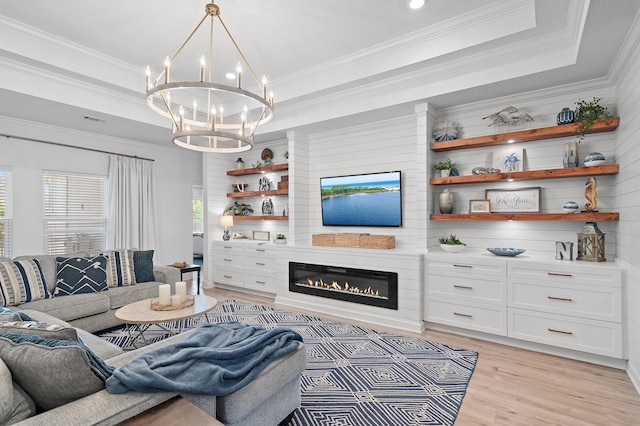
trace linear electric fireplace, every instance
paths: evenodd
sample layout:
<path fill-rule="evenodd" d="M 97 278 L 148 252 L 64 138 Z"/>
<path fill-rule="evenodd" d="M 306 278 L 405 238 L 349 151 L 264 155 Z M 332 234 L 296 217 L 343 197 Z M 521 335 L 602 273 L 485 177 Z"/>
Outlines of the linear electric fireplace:
<path fill-rule="evenodd" d="M 294 292 L 380 307 L 398 310 L 398 274 L 394 272 L 379 271 L 311 264 L 305 263 L 289 262 L 289 290 Z"/>

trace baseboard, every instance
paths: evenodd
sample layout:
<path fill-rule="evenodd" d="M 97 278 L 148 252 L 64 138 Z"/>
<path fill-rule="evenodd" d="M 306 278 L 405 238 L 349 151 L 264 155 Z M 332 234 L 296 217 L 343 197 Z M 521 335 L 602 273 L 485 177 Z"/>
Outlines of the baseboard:
<path fill-rule="evenodd" d="M 356 316 L 353 310 L 348 310 L 333 306 L 327 306 L 325 298 L 323 304 L 318 304 L 301 300 L 281 296 L 277 296 L 274 302 L 278 305 L 315 312 L 319 314 L 326 314 L 346 319 L 384 327 L 388 327 L 411 332 L 420 333 L 425 329 L 425 325 L 423 321 L 414 322 L 414 321 L 388 317 L 381 318 L 379 315 L 375 315 L 363 312 L 357 312 Z"/>
<path fill-rule="evenodd" d="M 534 342 L 530 342 L 514 338 L 469 330 L 451 326 L 428 322 L 425 328 L 433 330 L 466 336 L 492 342 L 548 354 L 565 358 L 573 359 L 590 363 L 628 371 L 628 364 L 627 360 L 608 357 L 574 350 L 551 346 Z"/>
<path fill-rule="evenodd" d="M 631 361 L 630 360 L 627 364 L 627 368 L 626 370 L 629 377 L 637 392 L 640 393 L 640 373 L 636 367 L 636 365 Z"/>

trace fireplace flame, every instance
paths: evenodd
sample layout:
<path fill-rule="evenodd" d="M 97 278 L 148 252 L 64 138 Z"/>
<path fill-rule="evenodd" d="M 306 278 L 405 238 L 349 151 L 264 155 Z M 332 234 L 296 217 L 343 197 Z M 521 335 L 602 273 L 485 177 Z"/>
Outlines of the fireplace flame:
<path fill-rule="evenodd" d="M 378 290 L 374 290 L 370 287 L 361 290 L 358 286 L 354 287 L 350 286 L 348 282 L 345 282 L 344 286 L 340 285 L 337 281 L 334 281 L 329 284 L 324 282 L 322 278 L 318 280 L 314 281 L 310 278 L 308 278 L 307 281 L 308 286 L 315 287 L 319 287 L 334 290 L 347 292 L 368 295 L 373 296 L 380 297 Z"/>

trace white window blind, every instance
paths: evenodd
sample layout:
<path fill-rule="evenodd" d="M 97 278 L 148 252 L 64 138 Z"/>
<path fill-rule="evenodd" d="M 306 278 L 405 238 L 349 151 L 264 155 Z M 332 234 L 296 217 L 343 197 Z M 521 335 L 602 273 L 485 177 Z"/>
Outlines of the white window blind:
<path fill-rule="evenodd" d="M 12 223 L 12 193 L 11 170 L 0 168 L 0 256 L 7 257 L 12 257 L 12 241 L 11 237 Z"/>
<path fill-rule="evenodd" d="M 106 233 L 107 226 L 105 197 L 107 180 L 104 176 L 73 174 L 50 171 L 44 171 L 43 177 L 45 245 L 46 252 L 50 254 L 63 254 L 77 251 L 92 252 L 98 252 L 105 249 Z"/>

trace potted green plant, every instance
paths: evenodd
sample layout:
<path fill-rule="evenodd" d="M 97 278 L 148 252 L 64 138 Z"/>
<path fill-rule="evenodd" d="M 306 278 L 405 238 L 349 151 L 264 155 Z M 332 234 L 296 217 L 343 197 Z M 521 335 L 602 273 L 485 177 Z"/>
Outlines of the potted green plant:
<path fill-rule="evenodd" d="M 447 252 L 451 252 L 456 253 L 462 251 L 466 245 L 466 244 L 459 240 L 454 234 L 451 234 L 447 237 L 442 237 L 439 239 L 440 245 L 443 250 Z"/>
<path fill-rule="evenodd" d="M 284 234 L 280 233 L 278 234 L 276 234 L 274 242 L 277 244 L 286 244 L 286 237 Z"/>
<path fill-rule="evenodd" d="M 250 213 L 254 213 L 252 207 L 248 204 L 236 202 L 232 206 L 228 207 L 224 210 L 223 214 L 226 215 L 230 213 L 235 216 L 241 216 L 239 215 L 246 216 Z"/>
<path fill-rule="evenodd" d="M 442 177 L 446 177 L 450 175 L 451 171 L 455 166 L 455 162 L 454 164 L 448 157 L 447 159 L 439 162 L 434 165 L 434 169 L 439 170 Z"/>
<path fill-rule="evenodd" d="M 584 140 L 585 135 L 593 125 L 595 121 L 611 118 L 611 116 L 606 107 L 600 105 L 601 98 L 594 97 L 592 101 L 579 100 L 575 102 L 576 106 L 574 111 L 575 115 L 575 120 L 577 126 L 573 133 L 579 134 L 579 141 Z"/>

